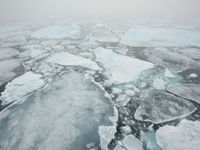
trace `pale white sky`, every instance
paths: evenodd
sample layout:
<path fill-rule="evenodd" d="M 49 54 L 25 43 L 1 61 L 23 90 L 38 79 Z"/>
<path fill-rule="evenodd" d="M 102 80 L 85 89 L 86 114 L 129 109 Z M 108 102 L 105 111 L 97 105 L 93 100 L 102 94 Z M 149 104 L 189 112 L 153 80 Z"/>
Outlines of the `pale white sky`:
<path fill-rule="evenodd" d="M 110 17 L 126 16 L 131 17 L 182 17 L 189 18 L 200 17 L 200 0 L 0 0 L 0 16 L 6 17 L 9 16 L 21 17 L 26 16 L 50 16 L 63 15 L 87 17 L 109 16 Z"/>

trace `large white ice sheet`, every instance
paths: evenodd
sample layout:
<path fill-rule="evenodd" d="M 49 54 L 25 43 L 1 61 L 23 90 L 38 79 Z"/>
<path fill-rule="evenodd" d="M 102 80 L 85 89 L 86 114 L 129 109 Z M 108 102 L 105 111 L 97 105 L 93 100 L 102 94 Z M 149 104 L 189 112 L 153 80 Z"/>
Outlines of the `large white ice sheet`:
<path fill-rule="evenodd" d="M 102 64 L 105 69 L 107 74 L 108 74 L 108 78 L 117 83 L 119 83 L 135 81 L 137 80 L 141 72 L 145 70 L 153 67 L 153 64 L 148 62 L 143 61 L 135 58 L 133 58 L 119 54 L 116 53 L 109 49 L 99 48 L 98 48 L 94 50 L 96 57 L 96 61 L 97 61 Z"/>

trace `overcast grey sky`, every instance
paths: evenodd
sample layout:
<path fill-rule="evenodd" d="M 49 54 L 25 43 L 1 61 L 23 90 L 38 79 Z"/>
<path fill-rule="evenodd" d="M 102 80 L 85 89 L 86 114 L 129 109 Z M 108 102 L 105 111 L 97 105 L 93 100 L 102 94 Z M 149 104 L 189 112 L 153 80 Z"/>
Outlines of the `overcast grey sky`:
<path fill-rule="evenodd" d="M 115 17 L 121 16 L 136 17 L 158 17 L 156 16 L 165 17 L 182 17 L 189 18 L 200 17 L 200 0 L 0 0 L 0 16 L 2 17 L 13 16 L 17 17 L 30 16 L 48 16 L 67 15 L 71 16 L 92 17 L 104 16 Z"/>

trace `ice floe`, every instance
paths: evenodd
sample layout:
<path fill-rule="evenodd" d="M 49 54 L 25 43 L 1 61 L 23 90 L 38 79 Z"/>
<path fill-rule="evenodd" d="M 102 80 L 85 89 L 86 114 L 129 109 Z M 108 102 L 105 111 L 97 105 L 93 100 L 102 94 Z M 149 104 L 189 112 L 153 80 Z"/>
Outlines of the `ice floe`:
<path fill-rule="evenodd" d="M 157 130 L 156 135 L 157 143 L 161 146 L 163 150 L 196 150 L 199 148 L 200 142 L 200 121 L 195 121 L 183 120 L 176 126 L 171 126 L 167 125 L 162 127 Z"/>
<path fill-rule="evenodd" d="M 186 70 L 186 69 L 195 68 L 197 69 L 200 68 L 200 62 L 187 56 L 188 55 L 184 55 L 178 52 L 176 52 L 176 49 L 170 48 L 172 49 L 167 48 L 157 47 L 155 48 L 145 48 L 145 49 L 138 52 L 138 53 L 140 56 L 145 58 L 145 60 L 147 60 L 156 64 L 158 64 L 169 69 L 171 71 L 175 73 Z"/>
<path fill-rule="evenodd" d="M 137 120 L 145 121 L 149 121 L 155 123 L 155 124 L 162 123 L 168 121 L 175 120 L 175 119 L 184 117 L 192 113 L 196 110 L 196 107 L 190 102 L 182 98 L 179 98 L 171 94 L 168 94 L 168 93 L 155 90 L 150 90 L 146 96 L 145 96 L 140 105 L 137 109 L 134 115 Z"/>
<path fill-rule="evenodd" d="M 128 150 L 143 150 L 143 145 L 141 141 L 136 138 L 136 137 L 132 135 L 129 135 L 125 137 L 123 141 L 123 143 L 124 147 Z"/>
<path fill-rule="evenodd" d="M 1 149 L 35 149 L 42 150 L 46 149 L 50 150 L 71 149 L 75 150 L 86 149 L 86 145 L 92 142 L 97 149 L 103 136 L 107 136 L 108 132 L 101 134 L 101 138 L 99 137 L 98 130 L 98 126 L 113 126 L 112 120 L 108 119 L 114 115 L 113 106 L 109 100 L 105 98 L 101 90 L 87 79 L 85 79 L 83 74 L 74 72 L 68 72 L 58 78 L 57 78 L 45 88 L 25 98 L 25 100 L 19 105 L 14 105 L 2 112 L 0 116 L 0 143 Z M 114 134 L 114 126 L 112 131 L 109 127 L 106 131 L 113 132 Z M 33 80 L 31 84 L 34 84 Z M 106 148 L 106 145 L 102 146 Z"/>
<path fill-rule="evenodd" d="M 55 26 L 48 26 L 43 28 L 39 30 L 34 32 L 31 36 L 38 39 L 40 38 L 49 39 L 68 38 L 73 38 L 73 36 L 77 35 L 80 31 L 79 27 L 76 25 L 68 26 L 70 25 L 66 26 L 59 26 L 53 25 Z"/>
<path fill-rule="evenodd" d="M 184 98 L 189 99 L 196 102 L 200 104 L 200 85 L 196 84 L 191 84 L 187 83 L 189 84 L 176 84 L 168 86 L 167 89 L 168 91 L 174 94 Z"/>
<path fill-rule="evenodd" d="M 23 97 L 24 96 L 33 92 L 36 90 L 37 90 L 45 85 L 45 82 L 41 79 L 42 77 L 42 75 L 38 74 L 36 74 L 30 71 L 31 72 L 26 72 L 26 73 L 16 78 L 7 84 L 5 90 L 1 94 L 0 100 L 2 100 L 2 105 L 7 104 L 16 100 Z"/>
<path fill-rule="evenodd" d="M 28 58 L 26 59 L 32 58 L 36 58 L 40 56 L 44 53 L 44 51 L 36 49 L 29 49 L 31 50 L 27 50 L 20 54 L 20 57 L 23 58 Z"/>
<path fill-rule="evenodd" d="M 165 90 L 167 82 L 161 78 L 157 77 L 153 79 L 153 87 L 156 89 L 161 90 Z"/>
<path fill-rule="evenodd" d="M 94 62 L 88 59 L 78 56 L 71 54 L 67 52 L 62 52 L 51 56 L 48 60 L 48 62 L 54 63 L 64 66 L 75 66 L 82 67 L 94 70 L 101 70 L 101 68 Z"/>
<path fill-rule="evenodd" d="M 100 126 L 98 130 L 100 137 L 100 144 L 102 149 L 104 150 L 108 150 L 108 145 L 111 141 L 111 140 L 115 138 L 114 134 L 116 133 L 116 126 Z"/>
<path fill-rule="evenodd" d="M 128 30 L 124 36 L 125 37 L 122 37 L 121 43 L 127 45 L 137 47 L 157 47 L 161 46 L 170 47 L 179 47 L 196 46 L 200 46 L 200 41 L 199 36 L 200 38 L 200 32 L 198 31 L 194 31 L 178 29 L 168 28 L 152 28 L 147 27 L 143 28 L 132 28 Z"/>
<path fill-rule="evenodd" d="M 102 64 L 106 71 L 108 75 L 108 79 L 109 78 L 114 81 L 112 82 L 119 83 L 135 81 L 137 80 L 141 72 L 145 70 L 153 67 L 153 64 L 148 62 L 143 61 L 135 58 L 133 58 L 119 54 L 116 53 L 109 49 L 99 48 L 98 48 L 94 50 L 94 52 L 96 56 L 96 61 L 97 61 Z"/>

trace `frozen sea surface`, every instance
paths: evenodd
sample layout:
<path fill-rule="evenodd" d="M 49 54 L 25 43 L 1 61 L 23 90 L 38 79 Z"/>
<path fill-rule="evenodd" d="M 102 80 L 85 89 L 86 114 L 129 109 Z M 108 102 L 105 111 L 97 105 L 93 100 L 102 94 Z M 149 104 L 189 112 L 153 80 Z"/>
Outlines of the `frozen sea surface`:
<path fill-rule="evenodd" d="M 200 142 L 200 123 L 199 121 L 195 121 L 183 120 L 176 126 L 171 126 L 167 125 L 158 129 L 156 133 L 156 138 L 158 143 L 163 149 L 164 150 L 196 150 L 199 148 Z"/>
<path fill-rule="evenodd" d="M 82 74 L 74 72 L 69 72 L 50 83 L 48 87 L 36 93 L 25 98 L 25 101 L 21 104 L 15 105 L 2 112 L 0 116 L 0 133 L 1 131 L 0 140 L 0 145 L 1 149 L 18 149 L 23 150 L 27 149 L 56 150 L 64 149 L 73 150 L 82 150 L 86 149 L 86 145 L 93 143 L 97 148 L 100 143 L 100 138 L 98 134 L 98 127 L 101 125 L 108 126 L 113 124 L 108 118 L 114 116 L 113 107 L 109 99 L 104 97 L 104 92 L 102 91 L 88 80 L 84 78 Z"/>
<path fill-rule="evenodd" d="M 162 46 L 169 47 L 180 47 L 195 46 L 199 47 L 200 45 L 200 38 L 199 40 L 200 32 L 198 31 L 194 32 L 194 31 L 178 29 L 162 28 L 154 27 L 150 28 L 146 27 L 142 28 L 136 27 L 137 28 L 133 28 L 126 32 L 125 36 L 122 38 L 121 43 L 127 45 L 137 47 L 158 47 Z"/>
<path fill-rule="evenodd" d="M 109 20 L 93 20 L 81 21 L 61 17 L 44 19 L 0 23 L 0 123 L 0 149 L 25 150 L 29 149 L 56 150 L 64 149 L 71 150 L 143 150 L 192 150 L 198 148 L 200 111 L 199 94 L 200 72 L 200 43 L 199 38 L 200 34 L 199 22 L 179 22 L 144 20 Z"/>
<path fill-rule="evenodd" d="M 200 104 L 200 85 L 198 84 L 174 84 L 176 85 L 172 85 L 167 88 L 168 91 L 175 94 L 176 95 L 177 95 L 184 98 L 189 99 L 196 102 Z"/>
<path fill-rule="evenodd" d="M 171 94 L 166 93 L 155 90 L 151 90 L 148 94 L 142 101 L 140 105 L 137 109 L 135 114 L 134 115 L 136 119 L 146 121 L 150 121 L 156 124 L 161 123 L 168 121 L 169 121 L 184 117 L 194 112 L 196 109 L 194 105 L 188 101 L 182 98 L 179 98 Z"/>

